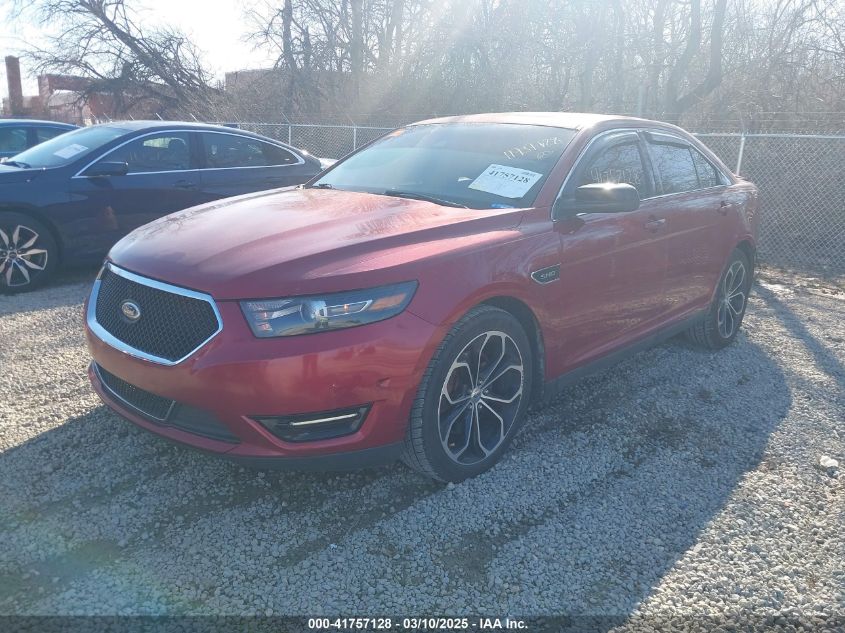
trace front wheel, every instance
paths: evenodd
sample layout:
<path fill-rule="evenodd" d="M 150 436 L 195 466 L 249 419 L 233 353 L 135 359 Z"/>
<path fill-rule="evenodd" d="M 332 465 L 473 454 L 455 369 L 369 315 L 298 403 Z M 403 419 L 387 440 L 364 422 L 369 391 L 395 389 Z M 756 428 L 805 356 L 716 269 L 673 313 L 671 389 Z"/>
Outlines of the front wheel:
<path fill-rule="evenodd" d="M 0 292 L 15 293 L 34 289 L 44 284 L 51 276 L 57 263 L 58 250 L 56 242 L 48 228 L 35 219 L 23 214 L 12 212 L 1 212 L 0 217 Z"/>
<path fill-rule="evenodd" d="M 689 338 L 698 345 L 710 349 L 720 349 L 731 343 L 736 337 L 743 319 L 752 282 L 752 268 L 748 258 L 741 250 L 735 250 L 732 255 L 719 281 L 715 296 L 703 320 L 691 328 L 687 333 Z"/>
<path fill-rule="evenodd" d="M 508 312 L 488 306 L 479 306 L 472 310 L 456 324 L 438 348 L 423 378 L 413 407 L 402 460 L 417 471 L 441 481 L 458 482 L 486 471 L 501 458 L 521 424 L 528 406 L 532 383 L 532 351 L 527 335 L 517 319 Z"/>

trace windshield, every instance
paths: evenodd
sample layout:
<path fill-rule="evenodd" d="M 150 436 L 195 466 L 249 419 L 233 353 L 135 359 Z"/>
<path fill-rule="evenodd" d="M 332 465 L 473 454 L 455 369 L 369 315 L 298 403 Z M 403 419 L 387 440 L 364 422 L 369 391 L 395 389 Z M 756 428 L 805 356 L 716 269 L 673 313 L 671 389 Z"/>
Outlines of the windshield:
<path fill-rule="evenodd" d="M 418 125 L 398 129 L 340 163 L 310 186 L 429 199 L 474 208 L 530 207 L 546 178 L 575 134 L 575 130 L 546 126 L 511 124 L 448 123 Z"/>
<path fill-rule="evenodd" d="M 116 138 L 125 134 L 127 130 L 101 125 L 81 128 L 53 138 L 14 156 L 11 160 L 22 166 L 37 168 L 43 168 L 58 167 L 69 164 L 99 148 Z"/>

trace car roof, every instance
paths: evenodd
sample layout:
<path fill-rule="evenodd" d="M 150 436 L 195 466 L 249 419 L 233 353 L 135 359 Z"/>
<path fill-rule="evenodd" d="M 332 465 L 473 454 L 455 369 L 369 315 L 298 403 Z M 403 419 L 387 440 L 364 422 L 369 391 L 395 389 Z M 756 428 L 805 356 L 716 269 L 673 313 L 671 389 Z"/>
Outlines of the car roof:
<path fill-rule="evenodd" d="M 39 125 L 72 129 L 79 127 L 75 125 L 63 122 L 32 119 L 12 119 L 0 118 L 0 126 L 17 125 Z"/>
<path fill-rule="evenodd" d="M 155 130 L 182 129 L 187 128 L 200 130 L 231 131 L 235 130 L 242 132 L 251 134 L 251 132 L 238 128 L 235 123 L 231 126 L 196 122 L 180 121 L 146 120 L 130 120 L 126 121 L 116 121 L 99 124 L 105 127 L 110 127 L 129 131 L 146 130 Z"/>
<path fill-rule="evenodd" d="M 155 131 L 180 130 L 210 131 L 235 133 L 283 145 L 289 148 L 287 144 L 274 138 L 237 127 L 233 126 L 195 122 L 151 120 L 130 120 L 128 121 L 116 121 L 99 124 L 103 127 L 108 127 L 123 130 L 127 133 L 140 131 L 157 132 Z"/>
<path fill-rule="evenodd" d="M 463 123 L 525 124 L 557 127 L 577 130 L 591 127 L 600 123 L 617 123 L 621 125 L 654 125 L 659 123 L 654 121 L 627 116 L 571 112 L 506 112 L 502 113 L 490 113 L 450 116 L 431 119 L 418 122 L 413 125 L 432 124 Z"/>

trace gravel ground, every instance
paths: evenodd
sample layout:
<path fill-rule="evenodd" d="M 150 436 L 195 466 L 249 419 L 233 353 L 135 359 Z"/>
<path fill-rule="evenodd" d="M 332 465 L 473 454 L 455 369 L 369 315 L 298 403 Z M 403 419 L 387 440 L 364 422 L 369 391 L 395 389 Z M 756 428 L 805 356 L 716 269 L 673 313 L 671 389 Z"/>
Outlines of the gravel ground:
<path fill-rule="evenodd" d="M 732 347 L 713 355 L 675 339 L 566 390 L 554 404 L 532 415 L 505 460 L 490 472 L 458 486 L 433 484 L 399 465 L 341 475 L 252 471 L 167 443 L 128 424 L 102 406 L 86 380 L 87 355 L 81 330 L 81 304 L 92 277 L 87 271 L 66 277 L 62 284 L 19 297 L 0 297 L 0 614 L 461 614 L 540 615 L 580 614 L 613 616 L 607 629 L 641 631 L 658 622 L 724 621 L 812 623 L 814 616 L 845 616 L 845 503 L 842 468 L 823 467 L 820 458 L 845 461 L 845 297 L 842 285 L 768 271 L 754 290 L 744 332 Z"/>

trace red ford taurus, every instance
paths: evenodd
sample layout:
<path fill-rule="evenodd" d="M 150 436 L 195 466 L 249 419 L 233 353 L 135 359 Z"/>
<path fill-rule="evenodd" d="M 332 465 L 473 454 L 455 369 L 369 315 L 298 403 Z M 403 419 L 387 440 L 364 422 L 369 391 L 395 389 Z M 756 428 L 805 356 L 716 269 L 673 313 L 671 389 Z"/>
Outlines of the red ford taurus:
<path fill-rule="evenodd" d="M 486 114 L 433 120 L 398 129 L 343 160 L 304 187 L 240 197 L 192 208 L 137 229 L 114 247 L 93 288 L 86 309 L 92 384 L 107 405 L 138 425 L 170 439 L 250 463 L 315 468 L 351 467 L 398 458 L 433 478 L 456 482 L 490 468 L 502 455 L 522 423 L 528 404 L 550 396 L 562 385 L 657 340 L 682 332 L 707 349 L 721 348 L 737 337 L 754 270 L 758 201 L 756 187 L 736 177 L 699 141 L 675 126 L 640 119 L 565 113 Z"/>

